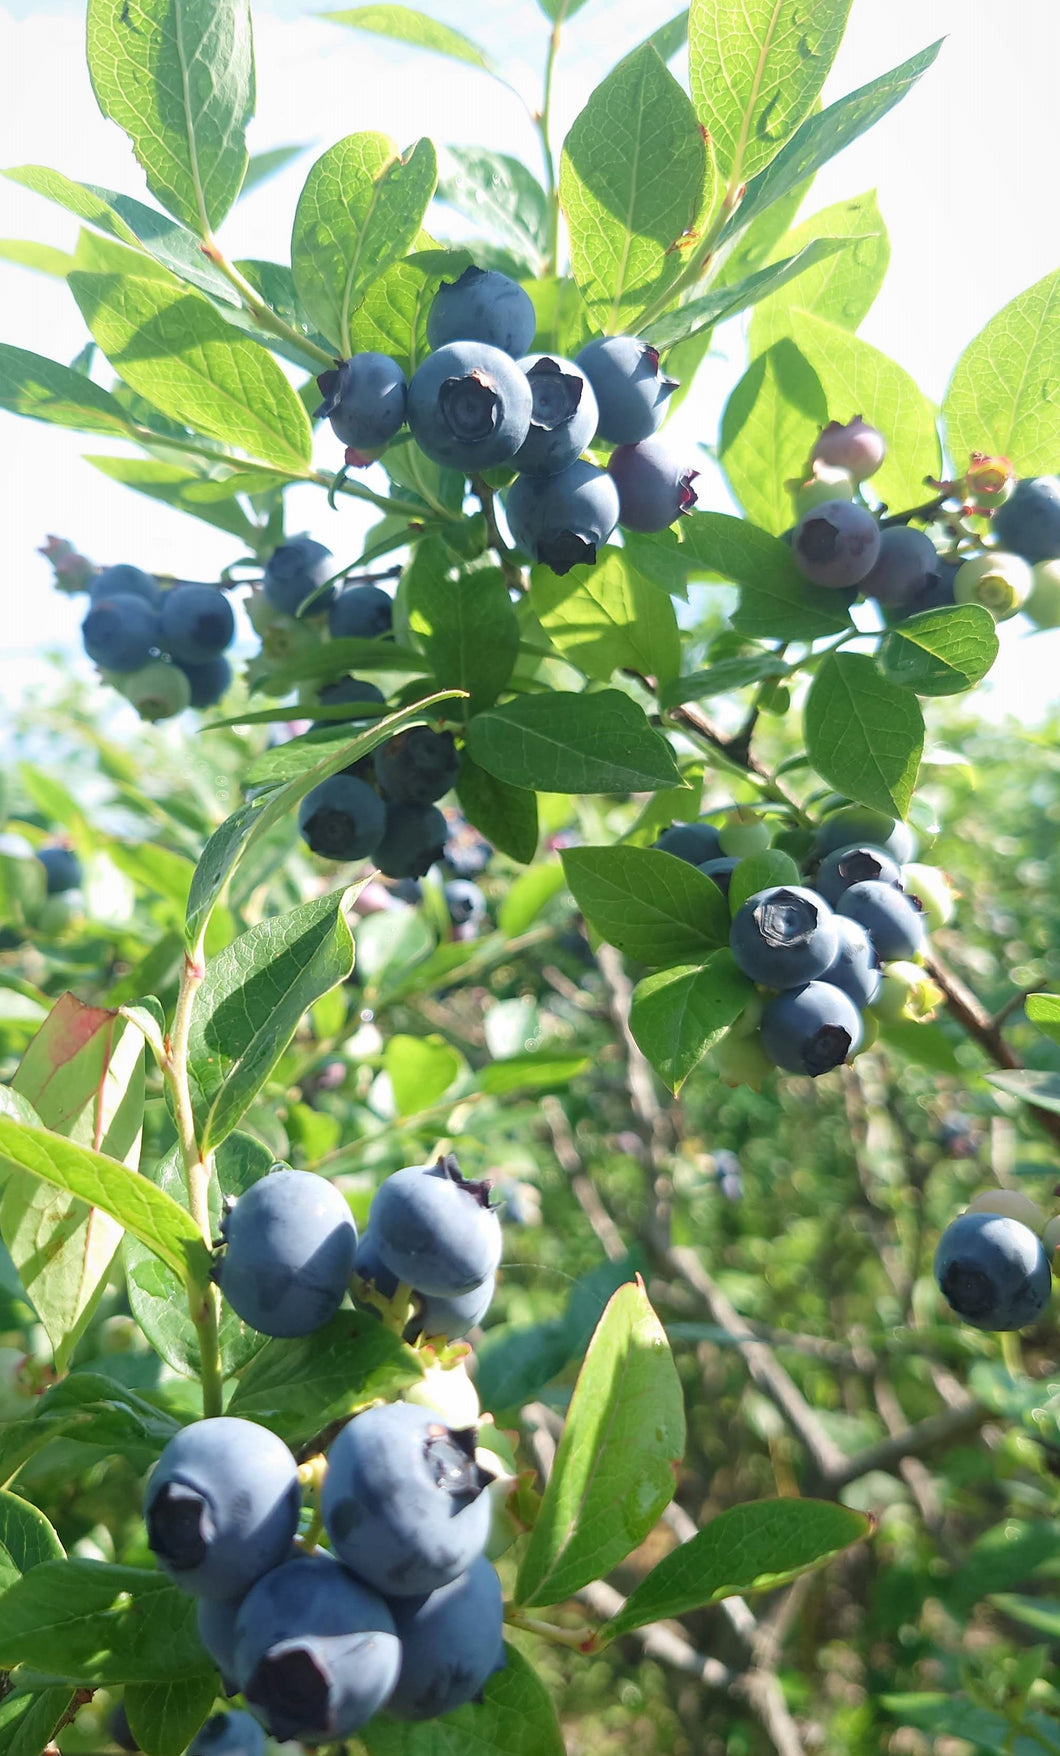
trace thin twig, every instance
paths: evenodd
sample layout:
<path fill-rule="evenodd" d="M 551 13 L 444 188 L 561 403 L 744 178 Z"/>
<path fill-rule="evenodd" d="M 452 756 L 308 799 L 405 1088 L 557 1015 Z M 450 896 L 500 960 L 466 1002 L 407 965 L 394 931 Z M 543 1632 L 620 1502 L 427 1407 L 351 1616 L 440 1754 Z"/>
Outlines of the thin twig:
<path fill-rule="evenodd" d="M 903 1459 L 917 1457 L 939 1446 L 948 1445 L 977 1431 L 990 1418 L 989 1411 L 970 1396 L 955 1407 L 950 1407 L 844 1459 L 838 1468 L 826 1472 L 823 1486 L 828 1497 L 834 1496 L 846 1485 L 874 1471 L 893 1472 Z"/>
<path fill-rule="evenodd" d="M 597 953 L 597 962 L 607 989 L 613 1022 L 622 1039 L 627 1066 L 630 1100 L 644 1142 L 644 1166 L 651 1180 L 653 1211 L 651 1245 L 664 1256 L 670 1241 L 672 1209 L 672 1183 L 663 1161 L 673 1141 L 672 1119 L 657 1097 L 653 1070 L 631 1033 L 629 1022 L 633 988 L 626 974 L 620 953 L 612 946 L 603 943 Z"/>
<path fill-rule="evenodd" d="M 1004 1070 L 1020 1070 L 1025 1065 L 1003 1036 L 997 1016 L 991 1015 L 968 986 L 930 949 L 924 956 L 925 969 L 944 994 L 950 1012 L 995 1065 Z M 1031 1105 L 1030 1110 L 1035 1122 L 1055 1140 L 1060 1142 L 1060 1115 Z"/>
<path fill-rule="evenodd" d="M 583 1161 L 577 1149 L 566 1114 L 559 1100 L 551 1093 L 541 1099 L 541 1109 L 550 1133 L 555 1157 L 567 1176 L 571 1189 L 610 1261 L 620 1261 L 628 1254 L 618 1229 L 586 1172 Z"/>

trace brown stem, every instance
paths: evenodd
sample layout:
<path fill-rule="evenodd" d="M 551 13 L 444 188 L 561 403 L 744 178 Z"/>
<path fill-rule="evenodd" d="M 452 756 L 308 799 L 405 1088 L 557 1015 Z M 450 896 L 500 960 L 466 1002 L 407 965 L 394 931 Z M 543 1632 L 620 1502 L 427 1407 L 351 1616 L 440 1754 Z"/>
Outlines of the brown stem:
<path fill-rule="evenodd" d="M 610 1261 L 622 1261 L 627 1252 L 618 1229 L 603 1203 L 585 1169 L 562 1105 L 553 1094 L 542 1097 L 541 1109 L 550 1133 L 555 1157 L 568 1178 L 571 1189 Z"/>
<path fill-rule="evenodd" d="M 994 1064 L 1004 1070 L 1021 1070 L 1025 1064 L 1004 1038 L 997 1016 L 991 1015 L 974 994 L 934 951 L 928 950 L 923 962 L 929 974 L 944 994 L 948 1009 Z M 1060 1142 L 1060 1115 L 1032 1105 L 1030 1109 L 1035 1121 L 1055 1140 Z"/>

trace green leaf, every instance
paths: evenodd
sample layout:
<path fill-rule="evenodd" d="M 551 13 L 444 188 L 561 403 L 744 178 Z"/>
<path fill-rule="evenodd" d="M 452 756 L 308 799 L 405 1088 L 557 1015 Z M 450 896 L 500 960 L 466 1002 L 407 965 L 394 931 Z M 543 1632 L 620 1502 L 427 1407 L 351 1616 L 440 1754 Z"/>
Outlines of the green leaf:
<path fill-rule="evenodd" d="M 741 859 L 731 876 L 728 894 L 729 913 L 734 914 L 746 899 L 761 890 L 776 885 L 801 885 L 802 879 L 797 864 L 790 856 L 778 849 L 770 849 Z"/>
<path fill-rule="evenodd" d="M 1036 1070 L 1019 1070 L 985 1075 L 989 1082 L 1034 1106 L 1055 1113 L 1060 1113 L 1060 1073 Z"/>
<path fill-rule="evenodd" d="M 826 397 L 816 373 L 791 340 L 784 339 L 754 359 L 730 395 L 723 414 L 720 439 L 721 462 L 733 493 L 749 518 L 775 535 L 791 527 L 794 518 L 787 481 L 801 476 L 814 443 L 828 416 Z"/>
<path fill-rule="evenodd" d="M 466 1066 L 459 1052 L 439 1036 L 419 1037 L 397 1034 L 388 1038 L 382 1064 L 390 1080 L 398 1117 L 413 1115 L 434 1105 L 454 1083 Z"/>
<path fill-rule="evenodd" d="M 65 1551 L 53 1527 L 43 1512 L 26 1500 L 6 1490 L 0 1492 L 0 1590 L 6 1590 L 20 1577 L 46 1561 L 64 1559 Z"/>
<path fill-rule="evenodd" d="M 881 675 L 871 656 L 837 652 L 823 659 L 807 698 L 804 713 L 804 732 L 809 759 L 824 781 L 857 802 L 903 818 L 911 801 L 924 745 L 924 719 L 915 695 Z"/>
<path fill-rule="evenodd" d="M 1001 309 L 965 349 L 955 368 L 944 402 L 947 449 L 957 472 L 963 470 L 972 451 L 1009 457 L 1020 477 L 1055 470 L 1060 450 L 1060 386 L 1055 367 L 1060 347 L 1060 270 L 1036 282 Z"/>
<path fill-rule="evenodd" d="M 450 555 L 439 541 L 430 539 L 418 545 L 412 562 L 404 576 L 403 587 L 410 631 L 419 639 L 438 685 L 466 690 L 469 700 L 461 704 L 465 715 L 491 706 L 507 683 L 519 651 L 519 625 L 502 571 L 493 567 L 452 568 Z"/>
<path fill-rule="evenodd" d="M 560 577 L 544 566 L 531 570 L 530 604 L 556 648 L 587 675 L 607 683 L 616 670 L 631 669 L 668 681 L 676 675 L 680 664 L 680 640 L 674 608 L 668 596 L 640 574 L 624 550 L 608 546 L 590 570 Z"/>
<path fill-rule="evenodd" d="M 438 250 L 418 252 L 393 265 L 367 289 L 363 302 L 351 318 L 351 339 L 355 351 L 375 351 L 390 354 L 410 377 L 429 350 L 426 327 L 428 314 L 435 295 L 443 280 L 455 281 L 472 260 L 464 250 Z M 385 458 L 388 466 L 395 460 L 393 444 Z"/>
<path fill-rule="evenodd" d="M 109 478 L 237 537 L 251 547 L 258 534 L 252 521 L 235 498 L 208 505 L 197 503 L 189 497 L 203 482 L 204 478 L 194 469 L 153 459 L 98 455 L 90 455 L 83 459 Z"/>
<path fill-rule="evenodd" d="M 815 281 L 822 272 L 821 263 L 833 267 L 837 254 L 849 254 L 850 238 L 813 238 L 795 253 L 752 274 L 739 282 L 718 286 L 704 296 L 686 303 L 648 325 L 643 337 L 658 349 L 667 349 L 724 321 L 776 294 L 778 290 L 797 278 L 806 277 L 808 269 L 818 269 Z M 759 346 L 752 346 L 752 354 L 759 351 Z"/>
<path fill-rule="evenodd" d="M 875 124 L 908 93 L 937 57 L 944 39 L 940 39 L 910 59 L 815 114 L 808 115 L 770 164 L 751 180 L 742 201 L 722 235 L 723 245 L 744 233 L 753 220 L 813 176 L 821 166 Z"/>
<path fill-rule="evenodd" d="M 609 1640 L 655 1621 L 679 1617 L 733 1595 L 774 1589 L 812 1569 L 826 1564 L 840 1552 L 871 1535 L 872 1521 L 865 1515 L 828 1502 L 796 1498 L 785 1498 L 748 1503 L 725 1510 L 661 1561 L 634 1590 L 617 1616 L 603 1626 L 599 1637 Z"/>
<path fill-rule="evenodd" d="M 349 975 L 353 967 L 353 939 L 342 910 L 348 892 L 342 889 L 252 926 L 208 963 L 204 980 L 194 999 L 188 1048 L 188 1071 L 201 1148 L 208 1152 L 230 1133 L 264 1085 L 309 1007 Z"/>
<path fill-rule="evenodd" d="M 291 243 L 292 269 L 299 299 L 313 322 L 345 358 L 352 352 L 351 319 L 369 287 L 408 251 L 419 231 L 435 187 L 437 170 L 433 145 L 424 139 L 402 156 L 393 140 L 379 133 L 352 134 L 327 151 L 311 168 L 297 205 Z"/>
<path fill-rule="evenodd" d="M 1006 1593 L 999 1593 L 990 1595 L 989 1602 L 1007 1616 L 1023 1625 L 1045 1634 L 1052 1640 L 1060 1638 L 1060 1602 L 1029 1596 Z"/>
<path fill-rule="evenodd" d="M 87 432 L 128 437 L 132 423 L 118 402 L 106 391 L 72 368 L 33 353 L 0 343 L 0 406 L 16 414 Z"/>
<path fill-rule="evenodd" d="M 377 1399 L 391 1399 L 424 1374 L 420 1356 L 380 1323 L 374 1314 L 341 1310 L 326 1326 L 301 1339 L 269 1341 L 243 1373 L 225 1412 L 266 1425 L 295 1447 Z"/>
<path fill-rule="evenodd" d="M 668 1088 L 675 1094 L 701 1059 L 743 1012 L 754 987 L 737 969 L 727 948 L 714 952 L 703 966 L 679 966 L 660 971 L 639 982 L 633 992 L 629 1021 L 631 1035 Z"/>
<path fill-rule="evenodd" d="M 810 10 L 799 0 L 692 0 L 689 18 L 690 85 L 697 116 L 713 140 L 720 171 L 732 189 L 740 186 L 771 161 L 811 110 L 828 73 L 845 28 L 851 0 L 819 0 Z"/>
<path fill-rule="evenodd" d="M 980 605 L 968 604 L 920 613 L 908 618 L 885 635 L 877 655 L 878 666 L 886 678 L 922 695 L 939 696 L 960 693 L 975 685 L 988 673 L 999 651 L 999 642 L 993 617 Z"/>
<path fill-rule="evenodd" d="M 595 326 L 602 330 L 624 330 L 674 282 L 684 263 L 679 241 L 699 227 L 713 204 L 713 167 L 689 99 L 651 46 L 646 44 L 622 61 L 595 90 L 564 141 L 559 181 L 560 199 L 570 234 L 571 271 Z"/>
<path fill-rule="evenodd" d="M 466 36 L 434 18 L 403 5 L 391 4 L 378 4 L 319 14 L 324 18 L 360 31 L 381 36 L 430 51 L 479 68 L 493 75 L 498 71 L 489 56 Z"/>
<path fill-rule="evenodd" d="M 206 1283 L 210 1265 L 205 1245 L 188 1213 L 145 1178 L 97 1152 L 81 1148 L 44 1129 L 29 1127 L 0 1115 L 0 1159 L 64 1189 L 109 1214 L 177 1272 L 183 1282 Z"/>
<path fill-rule="evenodd" d="M 113 1452 L 143 1466 L 154 1460 L 178 1430 L 177 1422 L 134 1392 L 99 1374 L 76 1370 L 39 1396 L 30 1416 L 6 1422 L 0 1428 L 0 1482 L 9 1482 L 27 1461 L 55 1439 L 62 1438 L 92 1446 L 99 1452 Z"/>
<path fill-rule="evenodd" d="M 846 594 L 811 586 L 795 566 L 789 546 L 747 520 L 725 514 L 706 512 L 694 514 L 685 521 L 683 538 L 698 562 L 742 587 L 739 606 L 732 619 L 739 632 L 756 638 L 811 640 L 850 628 Z"/>
<path fill-rule="evenodd" d="M 73 265 L 73 258 L 67 253 L 36 241 L 16 239 L 0 239 L 0 259 L 63 280 Z"/>
<path fill-rule="evenodd" d="M 473 716 L 467 727 L 467 748 L 479 766 L 514 786 L 561 793 L 623 793 L 679 784 L 681 778 L 666 740 L 651 727 L 642 709 L 624 693 L 609 689 L 586 695 L 559 690 L 523 697 Z"/>
<path fill-rule="evenodd" d="M 509 938 L 517 937 L 528 928 L 551 899 L 566 887 L 566 877 L 559 859 L 549 859 L 533 865 L 511 883 L 500 905 L 498 913 L 498 927 Z"/>
<path fill-rule="evenodd" d="M 894 440 L 882 465 L 872 478 L 873 493 L 893 507 L 915 506 L 923 501 L 925 477 L 937 477 L 942 466 L 935 410 L 910 377 L 898 364 L 848 331 L 808 312 L 793 309 L 788 316 L 795 344 L 810 363 L 824 389 L 830 418 L 846 422 L 856 413 Z"/>
<path fill-rule="evenodd" d="M 304 143 L 273 148 L 250 157 L 240 190 L 240 200 L 255 188 L 281 171 L 308 148 Z"/>
<path fill-rule="evenodd" d="M 448 147 L 447 152 L 448 173 L 439 181 L 438 199 L 455 208 L 481 228 L 487 229 L 534 274 L 538 273 L 547 250 L 548 214 L 546 193 L 531 172 L 517 158 L 472 147 Z"/>
<path fill-rule="evenodd" d="M 479 766 L 465 750 L 456 789 L 461 808 L 468 821 L 499 851 L 520 863 L 527 864 L 534 858 L 539 838 L 537 797 L 534 791 L 508 784 Z"/>
<path fill-rule="evenodd" d="M 430 1722 L 402 1723 L 378 1714 L 358 1735 L 370 1756 L 467 1756 L 473 1751 L 475 1756 L 564 1756 L 565 1745 L 550 1694 L 530 1663 L 514 1646 L 506 1645 L 506 1668 L 487 1679 L 481 1704 L 465 1706 Z"/>
<path fill-rule="evenodd" d="M 787 258 L 792 251 L 801 256 L 816 243 L 825 253 L 790 291 L 777 290 L 757 305 L 749 328 L 749 347 L 752 358 L 788 333 L 788 315 L 794 305 L 851 331 L 856 330 L 868 312 L 883 283 L 890 256 L 889 237 L 873 190 L 863 195 L 839 203 L 813 216 L 786 236 L 779 248 Z"/>
<path fill-rule="evenodd" d="M 123 1248 L 126 1287 L 131 1311 L 154 1350 L 177 1372 L 196 1379 L 201 1371 L 199 1343 L 180 1279 L 136 1238 L 126 1235 Z M 275 1157 L 262 1143 L 248 1135 L 236 1131 L 221 1142 L 214 1155 L 215 1172 L 208 1194 L 211 1237 L 219 1234 L 225 1199 L 235 1200 L 270 1170 Z M 243 1322 L 227 1302 L 222 1300 L 219 1330 L 219 1343 L 223 1374 L 227 1377 L 241 1370 L 261 1350 L 266 1338 Z M 179 1200 L 185 1199 L 185 1178 L 180 1150 L 175 1147 L 151 1169 L 151 1177 L 161 1190 Z"/>
<path fill-rule="evenodd" d="M 139 248 L 173 275 L 205 292 L 213 301 L 229 308 L 226 313 L 233 322 L 240 307 L 239 296 L 218 269 L 204 256 L 197 235 L 158 210 L 110 189 L 94 185 L 76 186 L 107 205 L 109 224 L 90 214 L 86 217 L 124 241 L 124 232 L 131 232 Z M 129 267 L 134 276 L 149 274 L 149 264 L 142 256 L 140 262 Z M 77 261 L 76 266 L 108 268 L 110 264 Z M 82 244 L 78 245 L 78 256 L 82 255 Z"/>
<path fill-rule="evenodd" d="M 700 963 L 712 953 L 728 945 L 730 924 L 727 902 L 711 879 L 687 862 L 658 850 L 617 846 L 571 848 L 562 853 L 565 877 L 579 907 L 596 932 L 623 953 L 651 966 Z"/>
<path fill-rule="evenodd" d="M 181 1756 L 209 1714 L 218 1691 L 217 1673 L 212 1664 L 197 1676 L 173 1681 L 130 1683 L 123 1692 L 123 1702 L 133 1736 L 145 1756 Z"/>
<path fill-rule="evenodd" d="M 125 130 L 145 171 L 150 190 L 166 209 L 205 238 L 220 224 L 239 194 L 247 166 L 245 131 L 255 100 L 249 0 L 94 0 L 88 0 L 87 57 L 94 91 L 102 113 Z"/>
<path fill-rule="evenodd" d="M 665 708 L 672 708 L 685 702 L 708 698 L 742 689 L 765 679 L 783 676 L 789 671 L 789 665 L 781 655 L 762 650 L 757 653 L 721 659 L 707 669 L 675 680 L 659 693 L 660 704 Z"/>
<path fill-rule="evenodd" d="M 1024 1008 L 1027 1018 L 1054 1041 L 1060 1042 L 1060 994 L 1038 993 L 1028 996 Z"/>
<path fill-rule="evenodd" d="M 75 1683 L 105 1686 L 130 1682 L 176 1681 L 200 1677 L 204 1670 L 204 1654 L 197 1635 L 195 1599 L 179 1592 L 162 1574 L 84 1559 L 47 1561 L 32 1570 L 0 1598 L 0 1663 L 6 1668 L 22 1663 Z"/>
<path fill-rule="evenodd" d="M 681 1384 L 661 1325 L 639 1279 L 614 1293 L 595 1332 L 572 1396 L 552 1473 L 521 1563 L 514 1593 L 516 1602 L 528 1605 L 562 1603 L 582 1586 L 606 1574 L 646 1536 L 674 1494 L 674 1470 L 684 1452 L 685 1424 Z"/>
<path fill-rule="evenodd" d="M 588 1068 L 590 1061 L 583 1055 L 556 1055 L 546 1047 L 541 1050 L 513 1056 L 491 1064 L 478 1075 L 475 1088 L 486 1095 L 503 1096 L 516 1091 L 523 1092 L 539 1091 L 557 1087 L 563 1088 Z"/>
<path fill-rule="evenodd" d="M 656 51 L 664 62 L 671 60 L 686 43 L 688 34 L 689 10 L 685 8 L 654 31 L 646 40 Z"/>
<path fill-rule="evenodd" d="M 52 1741 L 56 1730 L 73 1703 L 73 1694 L 66 1685 L 34 1692 L 14 1690 L 0 1701 L 0 1756 L 38 1756 Z"/>

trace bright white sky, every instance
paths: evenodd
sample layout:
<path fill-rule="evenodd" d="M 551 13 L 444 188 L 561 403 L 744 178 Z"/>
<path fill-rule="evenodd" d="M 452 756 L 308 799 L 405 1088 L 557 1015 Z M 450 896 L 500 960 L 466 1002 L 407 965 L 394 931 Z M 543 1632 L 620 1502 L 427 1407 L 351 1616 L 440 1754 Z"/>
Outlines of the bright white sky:
<path fill-rule="evenodd" d="M 860 333 L 906 366 L 929 395 L 939 399 L 959 351 L 1005 301 L 1060 263 L 1060 141 L 1055 88 L 1060 52 L 1060 0 L 1022 0 L 999 9 L 995 0 L 854 0 L 851 22 L 824 95 L 827 101 L 871 79 L 941 35 L 948 37 L 939 60 L 907 101 L 818 175 L 808 211 L 876 186 L 892 244 L 888 282 Z M 481 73 L 326 23 L 295 0 L 256 0 L 258 103 L 250 150 L 303 141 L 314 151 L 240 203 L 221 233 L 230 257 L 284 255 L 297 194 L 313 156 L 344 135 L 367 128 L 389 133 L 403 145 L 425 133 L 437 143 L 474 143 L 519 155 L 540 173 L 536 137 L 515 98 Z M 92 675 L 78 643 L 79 604 L 52 591 L 50 569 L 34 551 L 49 531 L 64 535 L 100 563 L 122 560 L 187 577 L 209 578 L 239 552 L 233 540 L 110 482 L 81 459 L 108 444 L 0 413 L 0 457 L 7 563 L 0 699 L 10 706 L 39 669 L 41 651 L 59 648 L 87 679 Z M 0 166 L 37 163 L 150 200 L 127 140 L 96 108 L 84 64 L 84 0 L 0 0 Z M 677 10 L 677 0 L 590 0 L 568 27 L 554 98 L 557 141 L 613 60 Z M 66 285 L 0 262 L 0 339 L 69 362 L 87 337 Z M 536 102 L 548 26 L 530 0 L 485 6 L 466 0 L 420 0 L 424 8 L 476 38 Z M 1056 695 L 1060 631 L 1028 638 L 1019 620 L 1007 626 L 993 684 L 993 710 L 1037 715 Z M 720 335 L 731 361 L 709 363 L 673 425 L 687 439 L 715 439 L 722 402 L 743 364 L 739 323 Z M 0 179 L 0 238 L 35 238 L 72 250 L 78 222 L 27 191 Z M 341 557 L 355 553 L 363 514 L 348 501 L 331 514 L 321 494 L 306 488 L 291 495 L 289 527 L 307 527 Z M 708 480 L 706 495 L 722 506 L 725 491 Z M 322 459 L 335 463 L 334 448 L 323 441 Z"/>

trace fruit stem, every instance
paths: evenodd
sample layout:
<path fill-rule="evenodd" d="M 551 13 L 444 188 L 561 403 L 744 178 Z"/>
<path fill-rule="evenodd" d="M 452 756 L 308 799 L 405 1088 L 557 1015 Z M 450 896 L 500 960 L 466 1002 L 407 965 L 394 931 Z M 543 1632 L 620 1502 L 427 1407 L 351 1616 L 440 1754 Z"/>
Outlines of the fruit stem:
<path fill-rule="evenodd" d="M 240 272 L 227 259 L 214 237 L 208 233 L 199 247 L 203 255 L 229 282 L 239 294 L 248 312 L 261 328 L 295 346 L 311 359 L 327 368 L 334 368 L 337 357 L 310 340 L 298 330 L 278 317 Z"/>
<path fill-rule="evenodd" d="M 490 546 L 497 555 L 505 582 L 509 589 L 523 594 L 527 588 L 523 573 L 512 559 L 512 551 L 502 538 L 497 524 L 495 492 L 482 476 L 476 475 L 471 478 L 472 491 L 478 499 L 485 519 L 487 534 Z"/>
<path fill-rule="evenodd" d="M 526 1614 L 516 1606 L 510 1604 L 505 1607 L 505 1620 L 510 1626 L 535 1634 L 552 1643 L 585 1652 L 592 1649 L 596 1639 L 596 1631 L 588 1626 L 572 1629 L 565 1628 Z"/>
<path fill-rule="evenodd" d="M 1003 1361 L 1011 1377 L 1018 1378 L 1025 1376 L 1025 1370 L 1019 1333 L 1014 1331 L 1003 1331 L 1000 1338 Z"/>
<path fill-rule="evenodd" d="M 558 273 L 559 231 L 560 211 L 554 159 L 550 139 L 550 119 L 553 76 L 561 38 L 561 22 L 557 19 L 552 29 L 545 64 L 541 111 L 534 116 L 542 147 L 549 212 L 548 253 L 544 269 L 545 275 L 554 276 Z"/>

